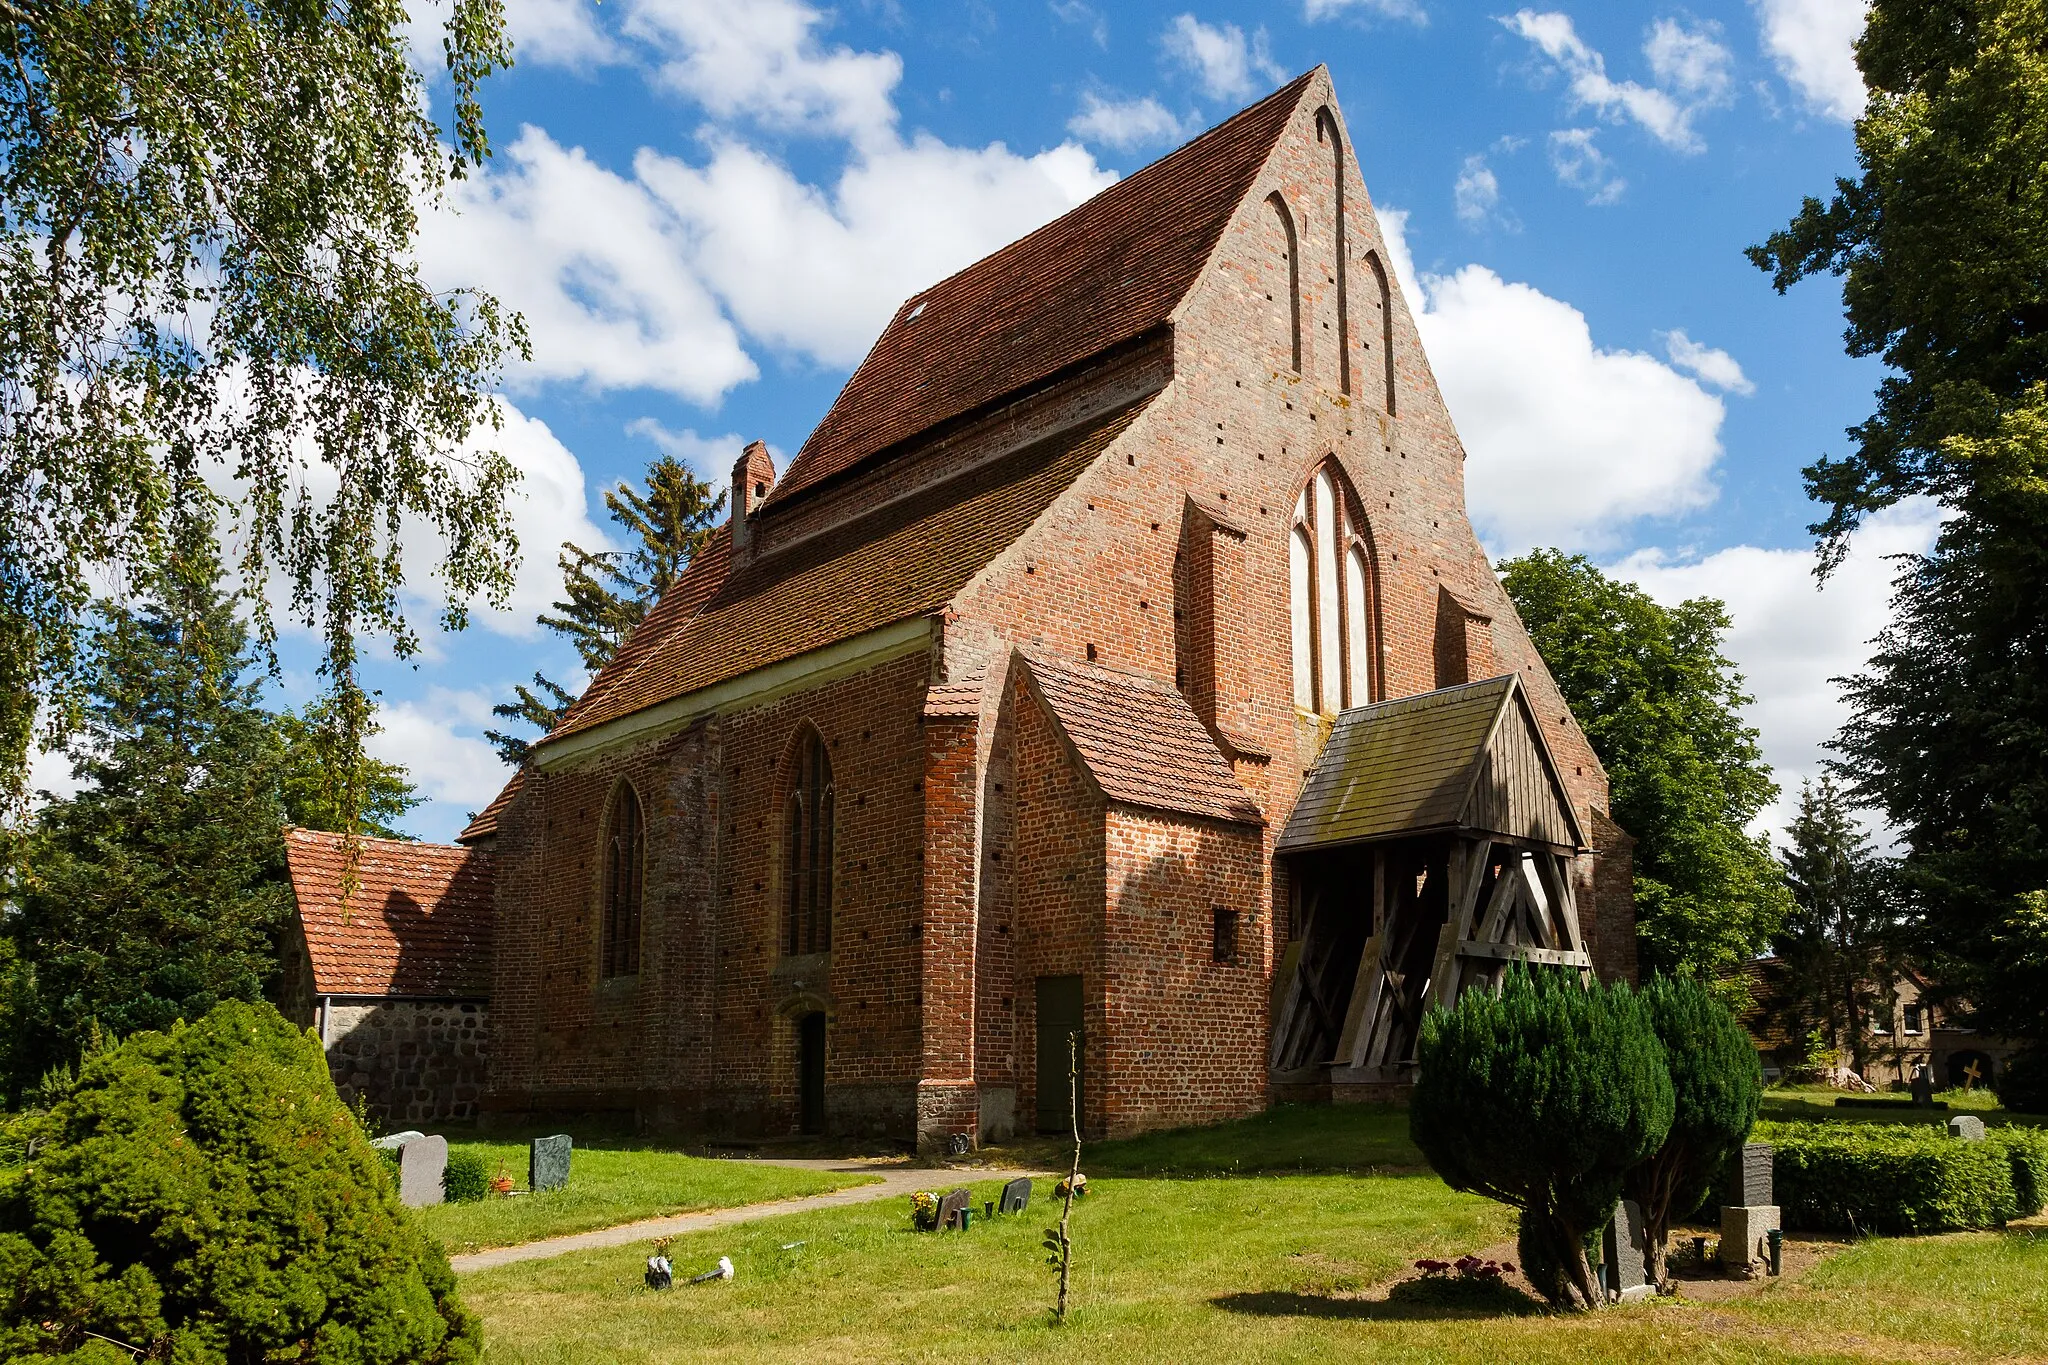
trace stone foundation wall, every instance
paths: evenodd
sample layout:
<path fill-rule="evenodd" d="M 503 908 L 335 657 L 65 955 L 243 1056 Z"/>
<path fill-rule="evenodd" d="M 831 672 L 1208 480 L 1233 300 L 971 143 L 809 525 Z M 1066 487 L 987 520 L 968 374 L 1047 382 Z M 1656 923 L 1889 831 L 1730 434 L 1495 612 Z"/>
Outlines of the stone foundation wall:
<path fill-rule="evenodd" d="M 477 1002 L 421 1001 L 330 1001 L 325 1026 L 325 1043 L 330 1072 L 343 1101 L 352 1105 L 362 1096 L 371 1115 L 386 1128 L 397 1129 L 444 1121 L 475 1119 L 485 1078 L 488 1049 L 487 1007 Z"/>

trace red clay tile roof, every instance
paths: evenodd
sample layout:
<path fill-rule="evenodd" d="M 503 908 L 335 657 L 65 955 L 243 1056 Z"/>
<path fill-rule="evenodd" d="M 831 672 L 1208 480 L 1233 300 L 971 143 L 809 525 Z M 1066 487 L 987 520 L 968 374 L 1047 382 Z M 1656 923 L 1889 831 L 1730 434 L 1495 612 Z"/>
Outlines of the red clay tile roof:
<path fill-rule="evenodd" d="M 489 853 L 460 847 L 371 838 L 360 839 L 357 889 L 343 913 L 340 888 L 346 859 L 341 835 L 291 828 L 286 835 L 287 861 L 318 995 L 482 999 L 490 994 L 493 911 L 492 865 Z"/>
<path fill-rule="evenodd" d="M 769 497 L 770 508 L 940 424 L 1012 395 L 1165 323 L 1193 284 L 1313 76 L 1312 71 L 1173 153 L 1122 180 L 1053 222 L 904 302 Z"/>
<path fill-rule="evenodd" d="M 476 814 L 471 821 L 456 837 L 456 843 L 466 845 L 497 836 L 499 817 L 523 785 L 524 771 L 515 771 L 503 788 L 484 809 Z"/>
<path fill-rule="evenodd" d="M 937 611 L 1025 530 L 1141 412 L 1147 400 L 1053 436 L 795 545 L 731 569 L 726 536 L 714 538 L 547 738 L 554 740 L 874 629 Z"/>
<path fill-rule="evenodd" d="M 1197 815 L 1233 823 L 1264 824 L 1262 813 L 1234 776 L 1231 767 L 1180 692 L 1158 681 L 1060 662 L 1037 652 L 1023 652 L 1029 678 L 1106 797 L 1116 803 Z"/>

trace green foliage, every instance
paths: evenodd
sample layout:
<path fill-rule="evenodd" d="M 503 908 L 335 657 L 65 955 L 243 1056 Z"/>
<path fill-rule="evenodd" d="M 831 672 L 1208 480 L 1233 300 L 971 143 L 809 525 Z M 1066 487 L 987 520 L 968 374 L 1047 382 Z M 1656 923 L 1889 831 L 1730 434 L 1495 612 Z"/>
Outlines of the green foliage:
<path fill-rule="evenodd" d="M 138 1035 L 87 1060 L 71 1093 L 38 1120 L 39 1151 L 0 1175 L 0 1352 L 10 1358 L 81 1351 L 95 1334 L 140 1350 L 150 1359 L 207 1362 L 290 1360 L 396 1365 L 402 1362 L 473 1362 L 481 1349 L 480 1328 L 458 1300 L 446 1258 L 398 1202 L 390 1173 L 335 1095 L 319 1045 L 266 1006 L 229 1002 L 196 1023 Z"/>
<path fill-rule="evenodd" d="M 467 1203 L 482 1200 L 488 1194 L 491 1174 L 487 1161 L 480 1152 L 453 1147 L 448 1154 L 443 1177 L 443 1193 L 448 1202 Z"/>
<path fill-rule="evenodd" d="M 508 57 L 501 0 L 452 0 L 441 39 L 453 99 L 429 98 L 409 56 L 410 13 L 398 0 L 329 5 L 207 0 L 76 0 L 0 7 L 0 467 L 10 494 L 0 524 L 0 789 L 19 794 L 39 712 L 68 731 L 86 683 L 78 647 L 98 574 L 152 576 L 191 534 L 211 535 L 219 508 L 207 485 L 228 478 L 239 571 L 268 642 L 267 588 L 283 587 L 291 615 L 321 633 L 344 812 L 361 804 L 360 747 L 370 703 L 356 678 L 359 641 L 380 633 L 404 656 L 419 643 L 404 614 L 402 541 L 427 531 L 443 544 L 439 575 L 456 625 L 472 599 L 504 600 L 517 547 L 504 500 L 517 475 L 508 459 L 469 439 L 477 425 L 499 421 L 493 393 L 506 349 L 524 347 L 522 328 L 484 294 L 435 292 L 420 278 L 413 250 L 420 208 L 488 154 L 476 90 Z M 436 103 L 453 109 L 448 141 L 428 114 Z"/>
<path fill-rule="evenodd" d="M 1696 978 L 1659 977 L 1646 984 L 1638 998 L 1664 1050 L 1674 1096 L 1673 1119 L 1663 1142 L 1653 1156 L 1628 1172 L 1624 1191 L 1642 1207 L 1650 1243 L 1651 1282 L 1660 1282 L 1671 1222 L 1698 1207 L 1755 1125 L 1762 1091 L 1761 1067 L 1751 1038 L 1726 1005 Z"/>
<path fill-rule="evenodd" d="M 2010 1167 L 2013 1192 L 2013 1217 L 2026 1218 L 2038 1215 L 2048 1203 L 2048 1132 L 2028 1127 L 2004 1126 L 1988 1131 L 1986 1141 L 2005 1155 Z"/>
<path fill-rule="evenodd" d="M 283 751 L 279 779 L 287 824 L 341 834 L 349 829 L 349 816 L 337 778 L 348 766 L 335 748 L 336 735 L 329 704 L 316 701 L 297 713 L 288 710 L 274 716 L 273 725 Z M 422 802 L 404 766 L 365 756 L 361 761 L 360 805 L 356 813 L 356 828 L 364 835 L 394 839 L 410 838 L 394 824 Z M 373 722 L 365 727 L 365 738 L 379 729 Z"/>
<path fill-rule="evenodd" d="M 1723 604 L 1703 597 L 1665 608 L 1634 586 L 1608 577 L 1583 557 L 1541 549 L 1501 564 L 1502 583 L 1609 776 L 1612 817 L 1636 838 L 1634 879 L 1644 966 L 1669 973 L 1693 972 L 1711 980 L 1736 980 L 1733 970 L 1762 950 L 1790 907 L 1781 875 L 1764 839 L 1749 837 L 1746 826 L 1778 794 L 1752 728 L 1742 723 L 1739 710 L 1751 700 L 1720 642 L 1731 624 Z"/>
<path fill-rule="evenodd" d="M 663 455 L 649 465 L 644 493 L 623 482 L 604 493 L 611 519 L 628 534 L 630 548 L 620 552 L 594 552 L 565 543 L 558 558 L 564 581 L 564 597 L 553 604 L 555 614 L 539 616 L 537 623 L 568 640 L 577 650 L 585 669 L 593 674 L 602 668 L 709 539 L 727 500 L 673 456 Z M 531 687 L 516 685 L 514 701 L 494 706 L 493 714 L 546 733 L 561 721 L 576 695 L 537 671 Z M 514 733 L 493 730 L 485 733 L 507 764 L 522 763 L 534 741 Z"/>
<path fill-rule="evenodd" d="M 1895 583 L 1894 615 L 1865 670 L 1847 686 L 1852 716 L 1836 742 L 1854 795 L 1885 811 L 1907 848 L 1901 869 L 1918 957 L 1979 1011 L 1978 1026 L 2013 1036 L 2048 1040 L 2048 914 L 2036 897 L 2048 882 L 2048 619 L 2048 395 L 2048 236 L 2040 232 L 2048 197 L 2048 11 L 2035 0 L 1963 0 L 1943 6 L 1876 0 L 1856 52 L 1871 98 L 1855 132 L 1860 176 L 1839 181 L 1829 203 L 1810 197 L 1790 224 L 1749 253 L 1782 289 L 1822 271 L 1842 277 L 1849 352 L 1885 359 L 1875 413 L 1851 431 L 1852 452 L 1808 466 L 1807 487 L 1829 512 L 1819 525 L 1824 568 L 1838 561 L 1861 518 L 1910 496 L 1933 496 L 1948 513 L 1932 553 L 1906 559 Z"/>
<path fill-rule="evenodd" d="M 2029 1114 L 2048 1115 L 2048 1051 L 2032 1050 L 2014 1057 L 2006 1064 L 1997 1080 L 1996 1089 L 2000 1104 L 2008 1110 Z"/>
<path fill-rule="evenodd" d="M 1997 1129 L 1983 1142 L 1963 1142 L 1932 1126 L 1821 1123 L 1780 1125 L 1770 1132 L 1775 1151 L 1774 1188 L 1787 1228 L 1837 1232 L 1906 1235 L 1998 1226 L 2023 1212 L 2021 1196 L 2038 1200 L 2044 1163 L 2048 1163 L 2048 1138 L 2027 1130 Z"/>
<path fill-rule="evenodd" d="M 1425 1018 L 1418 1047 L 1416 1083 L 1410 1110 L 1411 1136 L 1435 1170 L 1454 1189 L 1475 1192 L 1522 1210 L 1533 1235 L 1544 1235 L 1588 1308 L 1596 1303 L 1582 1249 L 1585 1234 L 1610 1217 L 1627 1172 L 1660 1149 L 1673 1121 L 1674 1091 L 1664 1049 L 1639 996 L 1624 984 L 1582 986 L 1574 973 L 1509 973 L 1500 992 L 1466 991 L 1452 1010 L 1434 1009 Z"/>

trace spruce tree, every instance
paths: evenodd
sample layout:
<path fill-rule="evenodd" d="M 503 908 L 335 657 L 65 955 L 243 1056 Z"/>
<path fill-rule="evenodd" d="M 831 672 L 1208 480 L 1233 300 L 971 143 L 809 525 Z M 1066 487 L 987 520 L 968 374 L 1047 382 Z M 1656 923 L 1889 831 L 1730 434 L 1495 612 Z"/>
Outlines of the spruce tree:
<path fill-rule="evenodd" d="M 587 672 L 593 675 L 608 663 L 633 630 L 680 575 L 709 538 L 725 506 L 726 494 L 717 493 L 674 456 L 662 455 L 648 467 L 644 492 L 622 482 L 603 495 L 610 518 L 628 534 L 630 547 L 622 551 L 592 552 L 569 542 L 557 557 L 563 576 L 563 597 L 537 623 L 570 642 Z M 536 671 L 532 686 L 516 685 L 514 700 L 496 705 L 493 714 L 546 733 L 557 725 L 575 700 L 575 693 Z M 517 767 L 531 750 L 532 739 L 510 731 L 490 730 L 485 734 L 506 762 Z"/>
<path fill-rule="evenodd" d="M 1896 930 L 1884 860 L 1873 855 L 1841 789 L 1825 774 L 1818 783 L 1802 783 L 1798 813 L 1789 828 L 1790 843 L 1781 855 L 1795 906 L 1772 944 L 1785 966 L 1773 998 L 1763 1003 L 1794 1037 L 1818 1029 L 1839 1048 L 1846 1048 L 1853 1069 L 1861 1074 L 1869 1067 L 1869 1022 L 1883 1016 L 1892 980 Z"/>

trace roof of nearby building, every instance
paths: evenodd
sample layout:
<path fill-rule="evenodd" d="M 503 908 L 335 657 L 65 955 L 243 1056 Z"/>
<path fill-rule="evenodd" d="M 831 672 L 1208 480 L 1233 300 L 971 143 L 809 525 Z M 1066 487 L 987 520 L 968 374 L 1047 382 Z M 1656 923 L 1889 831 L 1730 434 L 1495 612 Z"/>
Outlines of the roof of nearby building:
<path fill-rule="evenodd" d="M 1235 777 L 1231 767 L 1180 691 L 1156 680 L 1078 665 L 1033 651 L 1024 653 L 1027 675 L 1106 799 L 1119 804 L 1190 814 L 1233 823 L 1264 824 L 1263 813 Z"/>
<path fill-rule="evenodd" d="M 1315 73 L 1311 71 L 1176 151 L 1106 189 L 1060 218 L 904 302 L 770 495 L 770 508 L 944 422 L 1023 391 L 1166 322 L 1199 275 Z"/>
<path fill-rule="evenodd" d="M 1588 845 L 1517 676 L 1512 674 L 1341 712 L 1302 792 L 1276 850 L 1293 851 L 1403 836 L 1432 830 L 1469 829 L 1574 850 Z"/>
<path fill-rule="evenodd" d="M 359 840 L 356 889 L 344 907 L 342 886 L 347 859 L 343 835 L 293 828 L 286 833 L 287 863 L 310 959 L 316 995 L 480 999 L 490 994 L 493 911 L 492 865 L 489 853 L 470 848 L 365 837 Z"/>
<path fill-rule="evenodd" d="M 523 785 L 524 771 L 515 771 L 501 790 L 485 808 L 476 814 L 456 838 L 458 844 L 468 845 L 496 837 L 499 818 Z"/>
<path fill-rule="evenodd" d="M 716 536 L 591 684 L 548 739 L 554 740 L 862 633 L 937 611 L 1024 531 L 1142 411 L 1148 399 L 1069 429 L 772 554 L 732 567 L 727 535 Z"/>

